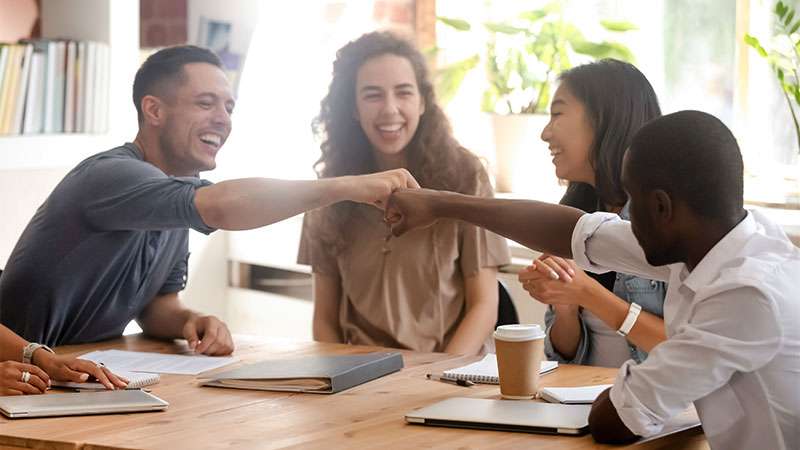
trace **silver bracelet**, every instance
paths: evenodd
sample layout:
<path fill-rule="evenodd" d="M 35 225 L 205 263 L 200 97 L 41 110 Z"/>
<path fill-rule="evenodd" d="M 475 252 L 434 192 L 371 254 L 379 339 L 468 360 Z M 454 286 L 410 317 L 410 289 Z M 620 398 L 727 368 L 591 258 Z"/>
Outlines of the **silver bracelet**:
<path fill-rule="evenodd" d="M 26 344 L 23 350 L 22 362 L 26 364 L 32 364 L 32 358 L 35 351 L 41 348 L 51 353 L 56 353 L 52 349 L 45 345 L 33 342 Z"/>

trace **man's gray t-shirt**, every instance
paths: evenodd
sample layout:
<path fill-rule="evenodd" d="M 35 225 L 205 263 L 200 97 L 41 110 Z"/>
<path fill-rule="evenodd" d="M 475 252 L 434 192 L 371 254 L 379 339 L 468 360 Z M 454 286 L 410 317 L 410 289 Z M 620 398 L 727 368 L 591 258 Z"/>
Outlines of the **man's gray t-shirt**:
<path fill-rule="evenodd" d="M 129 143 L 86 159 L 67 174 L 37 211 L 18 241 L 0 278 L 0 322 L 28 340 L 52 346 L 91 342 L 120 336 L 125 326 L 141 312 L 156 295 L 179 292 L 185 286 L 188 256 L 188 227 L 207 234 L 215 230 L 205 225 L 195 207 L 194 196 L 196 189 L 212 183 L 195 177 L 171 177 L 143 159 L 142 153 L 135 145 Z"/>

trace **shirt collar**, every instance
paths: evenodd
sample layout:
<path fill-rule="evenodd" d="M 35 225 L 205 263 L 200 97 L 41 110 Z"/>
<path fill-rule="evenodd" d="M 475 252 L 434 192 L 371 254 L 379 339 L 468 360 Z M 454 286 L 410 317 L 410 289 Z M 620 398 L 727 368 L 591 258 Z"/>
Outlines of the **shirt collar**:
<path fill-rule="evenodd" d="M 757 230 L 757 225 L 752 213 L 748 211 L 746 217 L 713 246 L 700 262 L 688 275 L 684 280 L 683 284 L 694 292 L 700 288 L 709 284 L 712 280 L 718 276 L 722 266 L 735 257 L 741 250 L 745 243 Z"/>

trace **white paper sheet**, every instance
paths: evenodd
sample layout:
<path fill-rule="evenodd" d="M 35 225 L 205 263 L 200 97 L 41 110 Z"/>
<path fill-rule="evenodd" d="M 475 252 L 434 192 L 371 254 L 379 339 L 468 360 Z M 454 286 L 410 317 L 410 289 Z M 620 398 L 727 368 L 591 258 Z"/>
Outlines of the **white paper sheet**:
<path fill-rule="evenodd" d="M 604 384 L 600 385 L 573 387 L 546 387 L 541 390 L 540 396 L 548 402 L 570 404 L 591 404 L 605 390 L 612 386 L 611 384 Z"/>
<path fill-rule="evenodd" d="M 173 374 L 194 375 L 230 364 L 238 360 L 234 357 L 214 357 L 202 355 L 195 356 L 114 350 L 102 350 L 88 353 L 80 356 L 81 359 L 85 359 L 104 364 L 112 370 L 138 372 Z"/>

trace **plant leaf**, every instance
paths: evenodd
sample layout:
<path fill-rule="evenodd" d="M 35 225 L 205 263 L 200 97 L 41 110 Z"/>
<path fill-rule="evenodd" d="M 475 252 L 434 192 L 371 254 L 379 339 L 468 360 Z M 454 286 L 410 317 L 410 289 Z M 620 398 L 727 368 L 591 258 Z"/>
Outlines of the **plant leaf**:
<path fill-rule="evenodd" d="M 606 30 L 617 32 L 625 32 L 640 29 L 636 25 L 630 22 L 624 21 L 619 21 L 601 20 L 600 23 Z"/>
<path fill-rule="evenodd" d="M 768 53 L 762 46 L 757 38 L 749 34 L 745 34 L 744 38 L 744 42 L 748 45 L 754 49 L 763 57 L 768 57 Z"/>
<path fill-rule="evenodd" d="M 471 70 L 475 68 L 480 60 L 480 56 L 476 54 L 470 57 L 447 66 L 441 69 L 437 73 L 437 79 L 436 88 L 439 100 L 444 104 L 449 103 L 457 94 L 465 77 Z"/>
<path fill-rule="evenodd" d="M 784 25 L 787 26 L 790 24 L 795 15 L 795 11 L 791 9 L 790 8 L 789 13 L 784 19 Z"/>
<path fill-rule="evenodd" d="M 785 15 L 787 11 L 787 9 L 786 5 L 784 5 L 782 1 L 778 1 L 775 6 L 775 14 L 782 20 Z"/>
<path fill-rule="evenodd" d="M 546 16 L 551 13 L 544 9 L 540 9 L 536 10 L 526 11 L 520 14 L 519 13 L 519 18 L 533 23 L 537 22 L 542 19 L 546 17 Z"/>
<path fill-rule="evenodd" d="M 437 19 L 438 21 L 459 31 L 467 31 L 471 30 L 471 25 L 466 21 L 461 19 L 438 16 Z"/>
<path fill-rule="evenodd" d="M 504 34 L 511 35 L 516 34 L 523 33 L 527 32 L 527 29 L 513 26 L 507 24 L 487 22 L 483 25 L 491 32 Z"/>
<path fill-rule="evenodd" d="M 635 61 L 632 53 L 628 48 L 621 44 L 612 42 L 602 42 L 598 43 L 583 41 L 569 42 L 575 52 L 581 54 L 591 56 L 596 59 L 609 58 L 613 58 L 629 62 Z"/>

